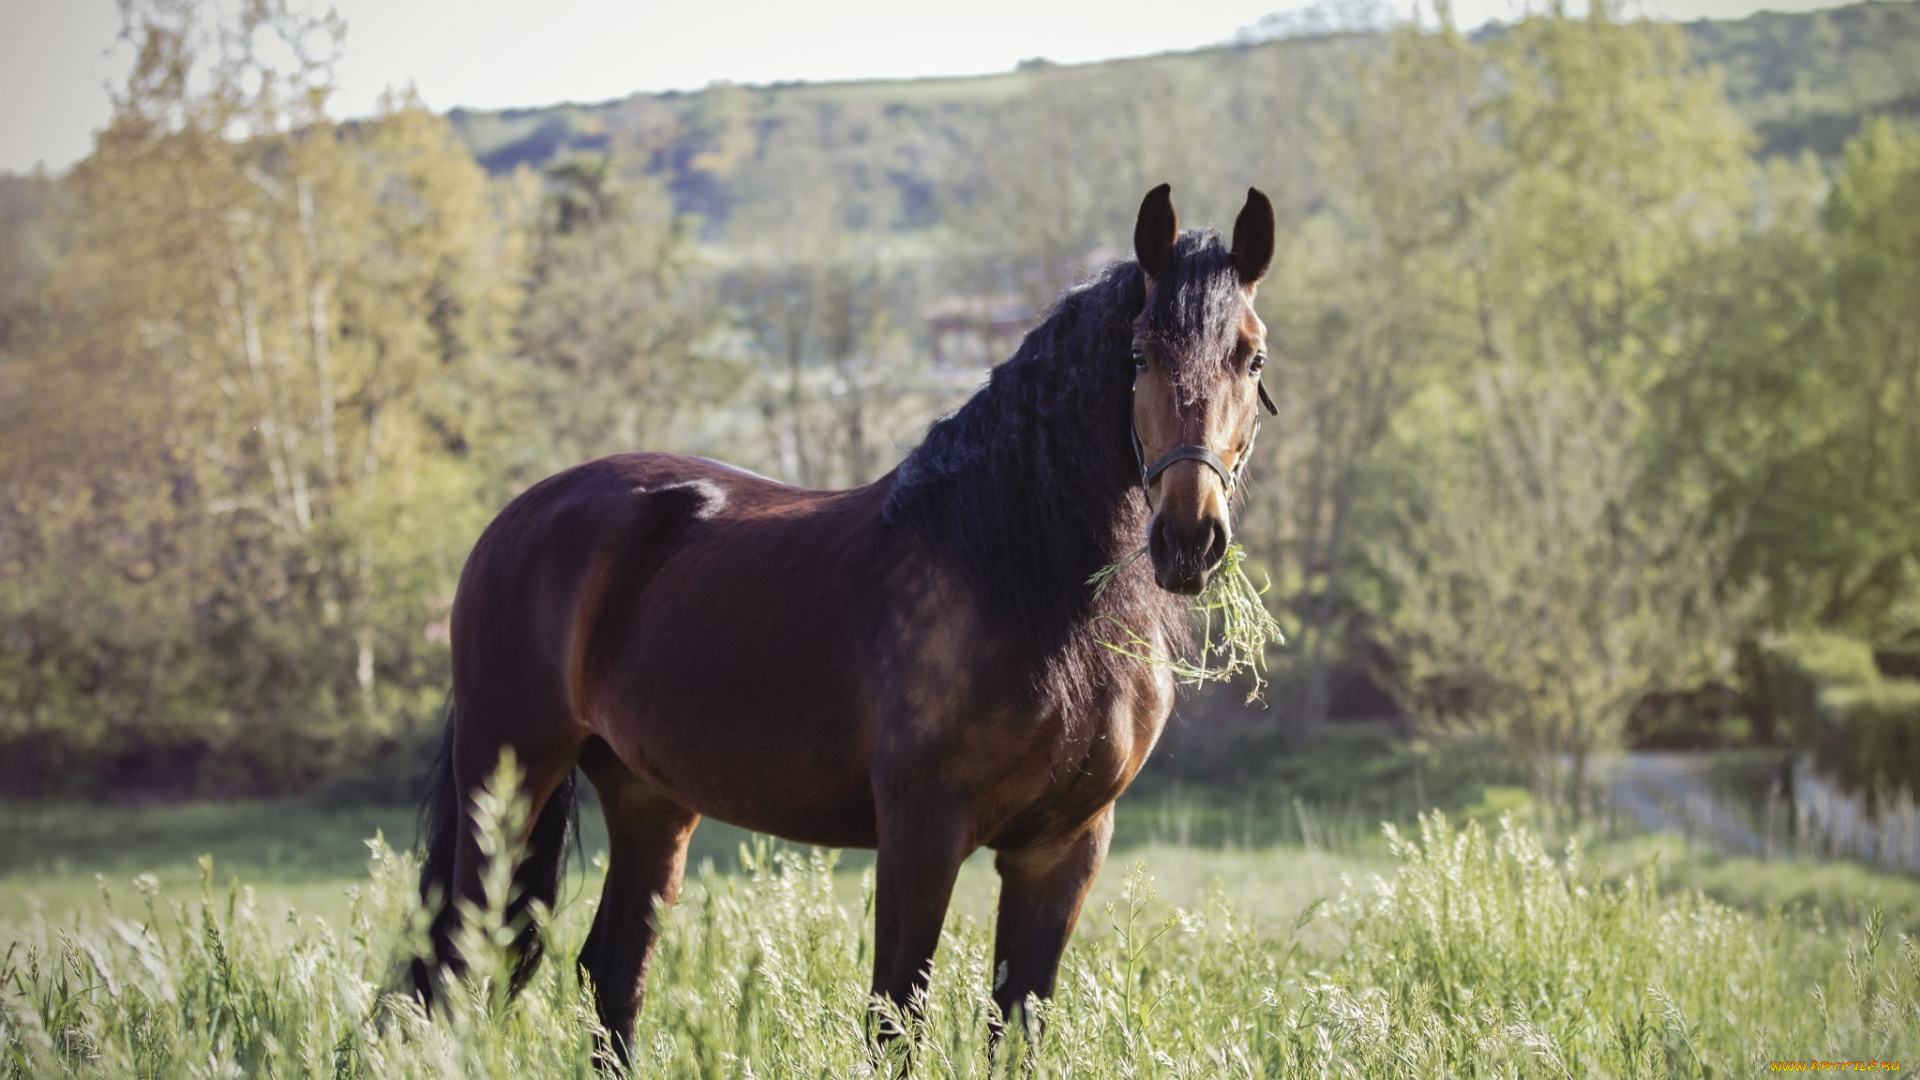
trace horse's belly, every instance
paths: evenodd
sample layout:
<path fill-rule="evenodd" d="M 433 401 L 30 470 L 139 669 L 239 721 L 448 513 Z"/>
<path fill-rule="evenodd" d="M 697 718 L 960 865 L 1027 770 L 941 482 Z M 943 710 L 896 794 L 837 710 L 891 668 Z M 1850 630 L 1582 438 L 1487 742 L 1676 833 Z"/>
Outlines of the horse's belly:
<path fill-rule="evenodd" d="M 694 716 L 641 709 L 628 729 L 607 739 L 628 766 L 675 801 L 707 817 L 796 842 L 836 847 L 872 847 L 876 842 L 874 803 L 868 773 L 858 764 L 862 756 L 838 732 L 822 731 L 818 738 L 805 738 L 804 731 L 822 729 L 799 718 L 763 712 L 744 724 L 729 716 Z"/>
<path fill-rule="evenodd" d="M 658 578 L 635 619 L 594 708 L 593 726 L 633 770 L 690 809 L 732 824 L 801 842 L 835 846 L 872 846 L 876 840 L 871 779 L 874 720 L 855 671 L 859 656 L 844 599 L 829 582 L 788 579 L 776 582 L 740 569 L 719 577 L 711 565 L 679 565 Z"/>

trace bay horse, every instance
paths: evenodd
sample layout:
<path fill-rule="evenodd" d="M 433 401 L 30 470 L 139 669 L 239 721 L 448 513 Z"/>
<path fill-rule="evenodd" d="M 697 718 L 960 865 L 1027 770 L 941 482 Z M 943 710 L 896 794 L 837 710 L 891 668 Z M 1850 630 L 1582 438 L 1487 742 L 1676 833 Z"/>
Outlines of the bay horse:
<path fill-rule="evenodd" d="M 1270 200 L 1251 188 L 1228 247 L 1210 229 L 1181 234 L 1167 184 L 1147 193 L 1136 219 L 1134 254 L 1066 294 L 963 408 L 937 422 L 894 472 L 865 487 L 837 492 L 794 488 L 712 461 L 661 453 L 624 453 L 571 468 L 519 494 L 483 533 L 463 569 L 451 618 L 453 701 L 429 804 L 422 898 L 477 897 L 482 860 L 468 811 L 472 796 L 511 747 L 533 812 L 517 907 L 556 899 L 579 768 L 596 788 L 611 840 L 603 897 L 577 963 L 591 981 L 601 1022 L 623 1058 L 642 1002 L 658 907 L 677 897 L 689 838 L 702 815 L 811 846 L 877 848 L 873 992 L 905 1005 L 925 986 L 959 866 L 975 849 L 991 847 L 1000 879 L 991 993 L 1002 1017 L 1053 991 L 1062 953 L 1111 840 L 1114 803 L 1140 768 L 1170 715 L 1175 687 L 1168 671 L 1104 646 L 1101 619 L 1112 619 L 1165 655 L 1189 647 L 1189 603 L 1224 557 L 1230 538 L 1230 497 L 1259 420 L 1266 333 L 1251 300 L 1273 257 L 1275 222 Z M 444 903 L 432 927 L 433 957 L 414 964 L 415 990 L 430 1007 L 442 969 L 454 968 L 455 903 Z M 1087 580 L 1145 540 L 1152 574 L 1136 563 L 1096 596 Z M 538 961 L 539 939 L 531 925 L 520 935 L 519 979 Z"/>

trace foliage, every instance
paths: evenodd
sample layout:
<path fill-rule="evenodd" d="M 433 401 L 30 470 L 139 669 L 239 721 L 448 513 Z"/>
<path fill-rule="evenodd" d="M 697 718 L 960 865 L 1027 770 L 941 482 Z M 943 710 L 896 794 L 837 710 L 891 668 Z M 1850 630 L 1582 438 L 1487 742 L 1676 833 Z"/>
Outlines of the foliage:
<path fill-rule="evenodd" d="M 1920 776 L 1920 681 L 1883 678 L 1871 647 L 1856 639 L 1833 633 L 1802 632 L 1766 637 L 1748 648 L 1746 660 L 1750 708 L 1773 725 L 1784 721 L 1798 749 L 1811 752 L 1817 767 L 1836 778 L 1845 789 L 1867 793 L 1870 802 L 1912 786 L 1914 776 Z"/>
<path fill-rule="evenodd" d="M 584 457 L 634 448 L 699 452 L 802 485 L 851 485 L 882 478 L 932 417 L 956 404 L 1059 291 L 1122 251 L 1139 192 L 1164 179 L 1197 211 L 1238 206 L 1250 181 L 1275 196 L 1283 242 L 1255 303 L 1271 331 L 1267 386 L 1282 411 L 1258 450 L 1234 532 L 1290 646 L 1271 655 L 1273 712 L 1296 745 L 1321 727 L 1340 680 L 1364 670 L 1449 727 L 1502 732 L 1524 753 L 1588 755 L 1618 743 L 1634 696 L 1729 677 L 1723 658 L 1756 602 L 1767 631 L 1832 630 L 1887 646 L 1920 631 L 1920 332 L 1911 298 L 1920 287 L 1920 143 L 1900 118 L 1911 95 L 1913 5 L 1883 4 L 1679 28 L 1623 19 L 1618 6 L 1547 10 L 1483 35 L 1412 24 L 1079 67 L 1040 65 L 986 80 L 712 89 L 527 113 L 433 115 L 405 96 L 353 124 L 326 113 L 342 26 L 263 0 L 228 9 L 189 0 L 140 0 L 124 8 L 138 61 L 92 156 L 65 176 L 0 180 L 0 787 L 18 791 L 264 794 L 317 789 L 401 794 L 444 690 L 448 610 L 462 556 L 487 519 L 517 490 Z M 1827 154 L 1792 161 L 1776 153 L 1796 138 Z"/>
<path fill-rule="evenodd" d="M 1837 689 L 1823 696 L 1822 704 L 1834 730 L 1816 747 L 1820 765 L 1849 789 L 1867 792 L 1870 797 L 1912 787 L 1920 773 L 1920 682 L 1887 680 L 1852 688 Z"/>
<path fill-rule="evenodd" d="M 1795 157 L 1810 151 L 1829 161 L 1839 156 L 1864 119 L 1875 115 L 1914 116 L 1919 86 L 1911 59 L 1920 41 L 1920 10 L 1906 3 L 1877 0 L 1793 15 L 1764 10 L 1739 21 L 1698 21 L 1686 25 L 1689 51 L 1699 65 L 1721 69 L 1730 99 L 1763 143 L 1762 152 L 1768 156 Z"/>
<path fill-rule="evenodd" d="M 748 852 L 743 876 L 700 875 L 668 921 L 652 977 L 634 1072 L 649 1075 L 884 1075 L 910 1047 L 915 1074 L 942 1076 L 1033 1075 L 1440 1075 L 1492 1069 L 1513 1076 L 1719 1074 L 1761 1072 L 1773 1058 L 1896 1059 L 1920 1032 L 1920 957 L 1911 938 L 1886 936 L 1878 918 L 1845 935 L 1814 933 L 1779 919 L 1757 920 L 1695 895 L 1661 896 L 1645 873 L 1603 884 L 1576 848 L 1557 861 L 1523 828 L 1457 831 L 1435 817 L 1411 841 L 1396 838 L 1397 870 L 1307 909 L 1289 927 L 1257 928 L 1217 893 L 1197 910 L 1173 911 L 1156 900 L 1144 867 L 1135 867 L 1093 931 L 1070 945 L 1058 995 L 1030 1045 L 1017 1029 L 992 1059 L 986 1037 L 988 932 L 970 921 L 947 927 L 932 988 L 919 1018 L 895 1016 L 911 1035 L 876 1056 L 868 1041 L 868 916 L 836 898 L 830 857 Z M 547 962 L 518 998 L 506 1003 L 478 976 L 431 1022 L 394 986 L 401 959 L 420 943 L 409 860 L 374 841 L 372 878 L 351 891 L 350 915 L 339 928 L 305 917 L 269 921 L 248 888 L 215 893 L 206 862 L 199 897 L 176 902 L 148 877 L 131 905 L 112 900 L 97 925 L 31 925 L 0 968 L 0 1037 L 9 1076 L 180 1075 L 202 1071 L 345 1076 L 591 1075 L 594 1011 L 568 964 Z M 546 927 L 562 957 L 576 950 L 591 912 L 576 903 Z M 503 971 L 495 933 L 471 941 L 475 971 Z"/>
<path fill-rule="evenodd" d="M 1806 631 L 1764 636 L 1742 647 L 1743 676 L 1748 690 L 1748 707 L 1771 730 L 1783 723 L 1802 746 L 1809 745 L 1819 736 L 1821 699 L 1828 690 L 1872 685 L 1880 680 L 1871 651 L 1862 641 L 1830 632 Z"/>
<path fill-rule="evenodd" d="M 1584 791 L 1586 763 L 1598 752 L 1616 746 L 1635 706 L 1650 692 L 1687 686 L 1717 673 L 1746 613 L 1718 595 L 1725 546 L 1708 529 L 1703 499 L 1678 485 L 1650 498 L 1627 403 L 1572 376 L 1531 387 L 1509 372 L 1505 378 L 1481 376 L 1476 410 L 1464 421 L 1484 436 L 1452 452 L 1468 454 L 1465 463 L 1444 462 L 1401 537 L 1376 549 L 1374 560 L 1394 599 L 1389 622 L 1401 689 L 1413 713 L 1430 731 L 1479 731 L 1539 761 L 1571 760 L 1568 794 Z"/>
<path fill-rule="evenodd" d="M 580 157 L 549 169 L 545 214 L 516 331 L 537 395 L 536 415 L 528 423 L 548 434 L 528 481 L 580 461 L 631 448 L 674 441 L 670 424 L 680 402 L 722 396 L 703 376 L 699 346 L 713 319 L 715 306 L 706 282 L 692 272 L 687 220 L 676 215 L 657 181 L 621 177 L 606 158 Z"/>
<path fill-rule="evenodd" d="M 256 771 L 257 790 L 304 783 L 346 744 L 394 736 L 435 709 L 444 648 L 425 631 L 446 612 L 447 585 L 489 479 L 463 449 L 488 438 L 486 413 L 462 400 L 501 336 L 499 299 L 510 286 L 511 246 L 493 225 L 484 178 L 438 119 L 412 100 L 393 100 L 376 120 L 349 128 L 324 120 L 324 67 L 311 56 L 330 31 L 265 2 L 248 5 L 214 57 L 197 56 L 191 7 L 155 4 L 135 26 L 141 59 L 96 152 L 62 184 L 73 205 L 71 243 L 44 288 L 48 330 L 10 366 L 0 536 L 13 564 L 4 592 L 8 646 L 0 656 L 0 724 L 13 740 L 55 734 L 72 747 L 118 748 L 195 736 Z M 280 73 L 261 56 L 274 36 L 302 62 Z"/>

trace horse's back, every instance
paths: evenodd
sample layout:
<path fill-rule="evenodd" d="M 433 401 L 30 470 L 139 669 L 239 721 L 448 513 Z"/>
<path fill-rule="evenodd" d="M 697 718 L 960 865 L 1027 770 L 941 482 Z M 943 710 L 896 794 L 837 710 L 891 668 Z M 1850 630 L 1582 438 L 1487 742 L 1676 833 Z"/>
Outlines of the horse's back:
<path fill-rule="evenodd" d="M 453 624 L 456 698 L 508 702 L 515 746 L 538 753 L 540 739 L 523 725 L 537 724 L 561 741 L 597 735 L 635 772 L 694 809 L 741 824 L 792 833 L 762 818 L 817 821 L 800 839 L 859 844 L 872 829 L 867 771 L 873 738 L 870 702 L 854 659 L 867 654 L 878 593 L 884 485 L 833 493 L 795 488 L 714 461 L 639 452 L 588 462 L 543 481 L 514 500 L 484 534 L 463 575 Z"/>

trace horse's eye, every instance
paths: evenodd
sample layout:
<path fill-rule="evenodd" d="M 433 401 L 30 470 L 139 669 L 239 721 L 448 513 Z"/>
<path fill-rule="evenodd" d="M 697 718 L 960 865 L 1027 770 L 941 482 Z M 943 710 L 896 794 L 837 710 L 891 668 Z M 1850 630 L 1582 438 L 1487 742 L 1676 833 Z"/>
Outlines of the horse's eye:
<path fill-rule="evenodd" d="M 1132 358 L 1136 371 L 1143 372 L 1148 368 L 1148 359 L 1144 350 L 1136 346 L 1132 351 Z"/>
<path fill-rule="evenodd" d="M 1267 361 L 1267 355 L 1263 352 L 1255 355 L 1249 363 L 1249 373 L 1256 375 L 1260 373 L 1264 367 Z"/>

